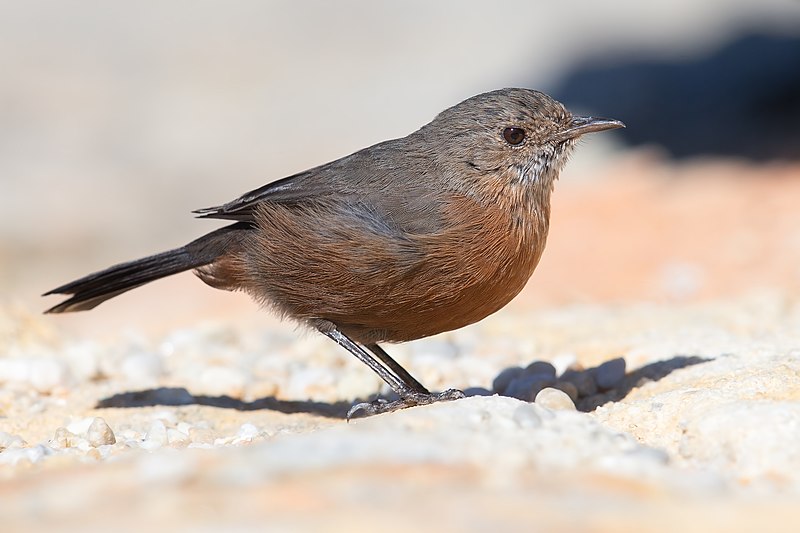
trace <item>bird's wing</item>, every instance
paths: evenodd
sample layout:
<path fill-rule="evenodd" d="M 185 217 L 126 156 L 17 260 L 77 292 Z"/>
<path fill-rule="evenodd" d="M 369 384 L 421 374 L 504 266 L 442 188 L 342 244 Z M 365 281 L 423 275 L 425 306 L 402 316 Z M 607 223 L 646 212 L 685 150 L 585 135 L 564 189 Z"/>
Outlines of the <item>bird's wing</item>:
<path fill-rule="evenodd" d="M 331 185 L 318 178 L 318 169 L 312 169 L 267 184 L 246 193 L 236 199 L 219 206 L 200 209 L 193 211 L 200 218 L 211 218 L 251 222 L 255 222 L 255 209 L 257 204 L 264 201 L 283 203 L 290 203 L 300 201 L 304 198 L 324 196 L 331 192 Z"/>
<path fill-rule="evenodd" d="M 379 226 L 415 233 L 436 232 L 441 225 L 441 204 L 437 198 L 438 187 L 429 174 L 431 167 L 403 148 L 402 139 L 382 143 L 321 166 L 269 183 L 223 205 L 194 211 L 201 218 L 214 218 L 255 223 L 258 206 L 264 203 L 285 205 L 314 204 L 336 205 L 353 216 L 370 220 Z M 412 173 L 415 179 L 409 179 Z"/>

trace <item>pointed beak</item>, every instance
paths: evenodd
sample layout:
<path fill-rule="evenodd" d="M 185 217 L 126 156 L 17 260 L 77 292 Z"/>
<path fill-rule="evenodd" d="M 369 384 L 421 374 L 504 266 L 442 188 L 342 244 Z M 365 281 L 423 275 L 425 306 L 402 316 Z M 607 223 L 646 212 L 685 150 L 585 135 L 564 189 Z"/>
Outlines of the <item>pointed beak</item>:
<path fill-rule="evenodd" d="M 597 132 L 626 127 L 621 121 L 611 119 L 590 117 L 574 116 L 569 127 L 554 135 L 551 140 L 562 142 L 569 139 L 573 139 L 588 133 Z"/>

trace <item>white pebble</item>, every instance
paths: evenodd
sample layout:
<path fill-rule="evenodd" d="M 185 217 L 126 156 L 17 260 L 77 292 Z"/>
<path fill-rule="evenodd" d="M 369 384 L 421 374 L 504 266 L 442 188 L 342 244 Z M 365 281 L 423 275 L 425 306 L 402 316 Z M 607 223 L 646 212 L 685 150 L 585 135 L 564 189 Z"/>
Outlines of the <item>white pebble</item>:
<path fill-rule="evenodd" d="M 152 414 L 152 419 L 156 419 L 161 420 L 166 424 L 172 425 L 176 425 L 177 421 L 177 416 L 174 411 L 166 410 L 162 410 Z"/>
<path fill-rule="evenodd" d="M 168 441 L 171 446 L 183 446 L 187 445 L 190 441 L 188 434 L 181 431 L 177 429 L 169 428 L 167 430 L 167 437 Z"/>
<path fill-rule="evenodd" d="M 215 438 L 213 431 L 207 428 L 196 427 L 192 427 L 189 432 L 189 438 L 193 444 L 211 444 L 214 442 Z"/>
<path fill-rule="evenodd" d="M 163 371 L 161 360 L 158 355 L 146 352 L 139 352 L 125 357 L 120 366 L 120 370 L 125 378 L 134 383 L 139 383 L 146 384 L 154 382 L 161 375 Z"/>
<path fill-rule="evenodd" d="M 142 447 L 146 449 L 154 449 L 162 446 L 168 443 L 167 429 L 163 421 L 156 419 L 151 424 L 145 436 L 144 442 L 142 443 Z"/>
<path fill-rule="evenodd" d="M 20 448 L 25 447 L 26 443 L 20 436 L 11 434 L 0 430 L 0 451 L 6 450 L 10 448 Z"/>
<path fill-rule="evenodd" d="M 561 390 L 551 387 L 542 389 L 536 396 L 535 403 L 539 406 L 554 410 L 576 410 L 576 406 L 568 394 Z"/>
<path fill-rule="evenodd" d="M 86 434 L 89 428 L 94 421 L 94 417 L 87 417 L 79 420 L 75 420 L 66 426 L 67 430 L 75 435 L 82 435 Z"/>
<path fill-rule="evenodd" d="M 86 437 L 89 444 L 93 447 L 98 447 L 104 445 L 109 445 L 117 443 L 114 433 L 105 420 L 99 417 L 93 418 L 93 420 L 87 431 Z"/>
<path fill-rule="evenodd" d="M 512 419 L 520 428 L 534 428 L 542 426 L 542 419 L 534 406 L 529 404 L 522 404 L 513 412 Z"/>
<path fill-rule="evenodd" d="M 54 436 L 49 443 L 50 447 L 56 449 L 65 449 L 71 447 L 74 436 L 75 435 L 70 432 L 64 427 L 60 427 L 56 429 Z"/>
<path fill-rule="evenodd" d="M 237 432 L 236 437 L 233 442 L 236 444 L 243 442 L 249 442 L 258 437 L 259 433 L 258 429 L 254 424 L 246 423 L 241 426 Z"/>
<path fill-rule="evenodd" d="M 568 381 L 559 381 L 552 386 L 564 392 L 569 396 L 573 403 L 575 403 L 579 396 L 577 387 L 572 383 Z"/>
<path fill-rule="evenodd" d="M 41 359 L 35 360 L 31 363 L 31 376 L 30 383 L 38 392 L 50 392 L 54 389 L 67 385 L 69 381 L 68 372 L 63 362 L 52 359 Z"/>
<path fill-rule="evenodd" d="M 0 382 L 29 384 L 38 392 L 49 392 L 58 387 L 67 385 L 69 380 L 67 369 L 63 363 L 51 358 L 34 358 L 30 359 L 0 359 Z"/>
<path fill-rule="evenodd" d="M 235 398 L 240 398 L 243 394 L 247 381 L 247 377 L 239 369 L 219 366 L 213 366 L 205 369 L 201 372 L 197 389 L 200 393 L 213 396 L 219 396 L 226 395 Z"/>
<path fill-rule="evenodd" d="M 26 461 L 34 464 L 38 462 L 46 456 L 54 452 L 42 444 L 38 445 L 30 448 L 15 448 L 6 450 L 2 453 L 0 453 L 0 464 L 13 465 Z"/>

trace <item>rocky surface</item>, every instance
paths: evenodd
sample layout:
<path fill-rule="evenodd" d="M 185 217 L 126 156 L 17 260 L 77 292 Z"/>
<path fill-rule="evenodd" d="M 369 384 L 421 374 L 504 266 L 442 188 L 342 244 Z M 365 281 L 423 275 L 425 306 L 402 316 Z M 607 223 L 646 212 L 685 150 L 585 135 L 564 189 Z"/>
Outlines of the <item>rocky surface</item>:
<path fill-rule="evenodd" d="M 472 328 L 393 348 L 392 352 L 432 388 L 452 386 L 508 390 L 531 375 L 536 392 L 524 399 L 486 395 L 347 422 L 342 417 L 350 402 L 378 391 L 380 383 L 337 347 L 316 336 L 296 337 L 283 325 L 256 332 L 225 323 L 207 324 L 159 336 L 96 342 L 57 333 L 48 319 L 5 308 L 1 317 L 3 357 L 0 361 L 0 507 L 6 526 L 100 528 L 117 524 L 116 517 L 136 507 L 138 522 L 201 529 L 259 526 L 280 530 L 323 528 L 346 531 L 378 527 L 392 532 L 414 526 L 480 531 L 492 527 L 521 531 L 521 524 L 603 530 L 696 528 L 700 524 L 745 531 L 760 525 L 790 531 L 800 490 L 800 301 L 778 293 L 759 292 L 723 302 L 674 305 L 576 306 L 518 313 L 501 313 Z"/>

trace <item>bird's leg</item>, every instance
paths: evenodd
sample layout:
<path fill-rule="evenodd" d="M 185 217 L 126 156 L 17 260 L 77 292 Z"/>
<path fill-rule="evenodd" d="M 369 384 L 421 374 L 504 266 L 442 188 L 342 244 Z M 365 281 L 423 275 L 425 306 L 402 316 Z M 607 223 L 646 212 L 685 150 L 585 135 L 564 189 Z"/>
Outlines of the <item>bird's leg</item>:
<path fill-rule="evenodd" d="M 412 376 L 384 350 L 377 344 L 372 343 L 364 346 L 376 356 L 408 386 L 418 392 L 424 394 L 430 394 L 430 391 Z"/>
<path fill-rule="evenodd" d="M 360 345 L 343 333 L 334 324 L 325 324 L 324 327 L 318 327 L 319 331 L 333 340 L 369 367 L 385 382 L 390 386 L 400 399 L 392 402 L 380 399 L 372 402 L 365 402 L 354 405 L 347 413 L 348 421 L 356 412 L 363 412 L 366 416 L 394 411 L 413 406 L 429 404 L 439 401 L 453 400 L 465 397 L 463 392 L 453 389 L 438 393 L 431 393 L 416 380 L 385 352 L 375 344 L 367 345 L 369 349 L 390 368 L 385 367 L 373 357 Z"/>

